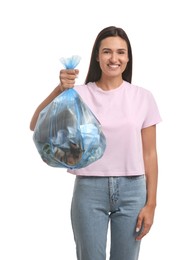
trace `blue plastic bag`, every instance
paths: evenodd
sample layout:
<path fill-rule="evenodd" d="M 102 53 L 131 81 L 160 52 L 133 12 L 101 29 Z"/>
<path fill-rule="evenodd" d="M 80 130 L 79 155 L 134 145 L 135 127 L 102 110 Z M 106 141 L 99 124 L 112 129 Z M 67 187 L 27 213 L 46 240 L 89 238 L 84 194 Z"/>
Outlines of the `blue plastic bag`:
<path fill-rule="evenodd" d="M 101 158 L 106 148 L 106 140 L 101 128 L 101 125 L 95 116 L 89 108 L 83 101 L 77 92 L 73 89 L 68 90 L 63 92 L 57 97 L 40 112 L 34 131 L 33 139 L 38 151 L 41 156 L 42 160 L 50 166 L 72 169 L 77 169 L 85 167 L 88 165 Z M 66 69 L 74 69 L 79 63 L 81 58 L 78 55 L 74 55 L 69 58 L 61 58 L 60 60 Z"/>
<path fill-rule="evenodd" d="M 74 69 L 79 63 L 81 59 L 82 58 L 78 55 L 73 55 L 73 56 L 66 58 L 62 57 L 60 58 L 60 62 L 63 64 L 66 69 Z"/>
<path fill-rule="evenodd" d="M 90 109 L 83 101 L 77 92 L 73 89 L 68 90 L 63 92 L 41 111 L 33 135 L 33 139 L 38 151 L 41 156 L 42 160 L 50 166 L 72 169 L 82 168 L 101 158 L 105 150 L 106 144 L 106 140 L 101 128 L 101 125 Z"/>

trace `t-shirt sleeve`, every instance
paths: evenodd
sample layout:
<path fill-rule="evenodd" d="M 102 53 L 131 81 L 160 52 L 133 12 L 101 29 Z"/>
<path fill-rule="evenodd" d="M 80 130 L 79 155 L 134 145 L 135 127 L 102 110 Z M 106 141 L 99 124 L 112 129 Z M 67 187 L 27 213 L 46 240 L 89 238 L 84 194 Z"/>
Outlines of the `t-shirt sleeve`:
<path fill-rule="evenodd" d="M 158 107 L 153 95 L 152 94 L 151 92 L 148 92 L 146 103 L 146 113 L 142 127 L 143 128 L 144 128 L 157 124 L 162 121 Z"/>

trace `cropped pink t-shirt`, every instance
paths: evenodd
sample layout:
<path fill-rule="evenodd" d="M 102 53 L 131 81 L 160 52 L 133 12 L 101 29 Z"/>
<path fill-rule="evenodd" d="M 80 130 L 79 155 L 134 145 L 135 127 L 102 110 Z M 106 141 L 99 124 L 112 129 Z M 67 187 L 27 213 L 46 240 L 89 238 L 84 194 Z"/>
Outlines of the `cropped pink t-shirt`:
<path fill-rule="evenodd" d="M 86 85 L 75 86 L 74 88 L 79 94 L 83 100 L 89 107 L 100 122 L 101 123 L 103 132 L 106 138 L 106 150 L 101 158 L 84 168 L 71 170 L 67 171 L 76 175 L 91 176 L 128 176 L 145 174 L 143 159 L 141 133 L 141 129 L 151 126 L 160 122 L 161 119 L 157 105 L 151 92 L 141 87 L 136 86 L 124 81 L 118 88 L 107 91 L 105 91 L 100 88 L 94 83 L 89 83 Z"/>

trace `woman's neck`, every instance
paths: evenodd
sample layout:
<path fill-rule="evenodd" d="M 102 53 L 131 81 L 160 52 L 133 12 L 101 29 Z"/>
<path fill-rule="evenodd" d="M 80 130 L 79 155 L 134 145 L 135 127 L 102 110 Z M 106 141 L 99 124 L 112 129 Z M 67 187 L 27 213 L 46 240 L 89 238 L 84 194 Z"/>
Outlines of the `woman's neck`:
<path fill-rule="evenodd" d="M 116 80 L 118 79 L 111 80 L 111 79 L 109 80 L 101 79 L 96 82 L 95 82 L 97 86 L 103 90 L 108 91 L 106 90 L 111 90 L 117 88 L 123 83 L 123 79 L 122 78 L 120 79 Z"/>

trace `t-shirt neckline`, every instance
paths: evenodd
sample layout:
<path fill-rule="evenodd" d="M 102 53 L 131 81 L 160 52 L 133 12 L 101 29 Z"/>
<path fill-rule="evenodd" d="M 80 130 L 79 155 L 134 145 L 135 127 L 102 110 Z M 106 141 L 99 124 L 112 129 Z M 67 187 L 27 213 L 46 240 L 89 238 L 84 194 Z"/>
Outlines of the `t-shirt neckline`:
<path fill-rule="evenodd" d="M 110 90 L 103 90 L 102 88 L 98 87 L 96 83 L 94 81 L 93 84 L 94 86 L 97 91 L 107 94 L 108 92 L 108 94 L 120 91 L 123 87 L 124 85 L 124 80 L 118 87 Z"/>

